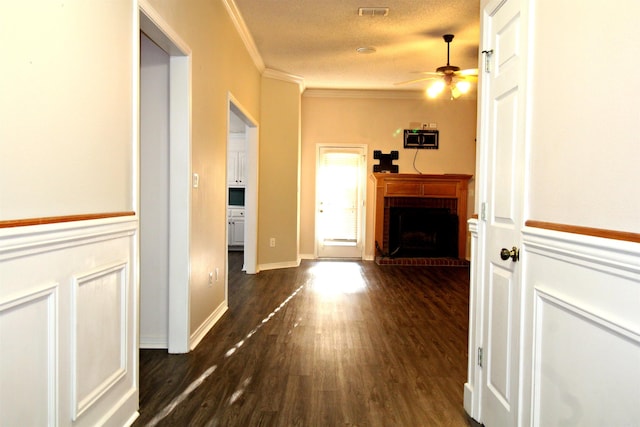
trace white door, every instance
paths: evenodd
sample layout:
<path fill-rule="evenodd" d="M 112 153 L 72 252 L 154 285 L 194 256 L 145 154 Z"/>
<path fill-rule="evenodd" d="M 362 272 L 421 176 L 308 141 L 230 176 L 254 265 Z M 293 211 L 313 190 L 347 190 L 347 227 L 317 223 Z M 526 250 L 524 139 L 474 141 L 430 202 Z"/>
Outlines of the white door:
<path fill-rule="evenodd" d="M 483 30 L 482 49 L 486 51 L 483 64 L 480 129 L 485 151 L 484 164 L 486 201 L 480 211 L 485 235 L 481 244 L 484 251 L 484 280 L 481 412 L 482 422 L 488 426 L 516 426 L 518 408 L 520 303 L 520 264 L 515 255 L 520 246 L 523 210 L 524 128 L 524 57 L 526 30 L 522 13 L 524 9 L 522 0 L 495 0 L 483 10 Z M 510 252 L 515 246 L 514 257 L 503 258 L 511 254 L 504 251 Z"/>
<path fill-rule="evenodd" d="M 364 211 L 364 203 L 366 167 L 366 147 L 361 146 L 347 147 L 325 146 L 320 145 L 317 152 L 316 195 L 317 208 L 316 215 L 316 235 L 317 255 L 321 258 L 362 258 L 363 249 Z"/>

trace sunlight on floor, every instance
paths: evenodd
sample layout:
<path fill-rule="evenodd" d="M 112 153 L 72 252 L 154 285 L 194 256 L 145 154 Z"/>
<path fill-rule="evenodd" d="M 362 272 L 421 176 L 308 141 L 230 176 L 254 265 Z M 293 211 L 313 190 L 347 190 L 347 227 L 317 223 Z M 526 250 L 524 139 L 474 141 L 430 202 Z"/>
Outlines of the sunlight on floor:
<path fill-rule="evenodd" d="M 314 275 L 311 279 L 311 289 L 317 293 L 324 296 L 334 296 L 342 294 L 351 294 L 363 292 L 366 288 L 366 283 L 363 278 L 361 266 L 356 262 L 327 261 L 325 262 L 320 262 L 309 271 Z"/>
<path fill-rule="evenodd" d="M 147 427 L 154 427 L 165 418 L 195 390 L 217 369 L 217 365 L 213 365 L 202 374 L 199 378 L 194 381 L 179 395 L 175 398 L 159 413 L 151 420 Z M 246 337 L 238 342 L 225 353 L 225 358 L 231 357 L 234 354 L 244 345 L 245 341 L 252 337 L 260 328 L 266 324 L 298 294 L 306 285 L 302 285 L 293 292 L 277 307 L 268 315 L 254 328 L 246 335 Z M 231 396 L 227 405 L 231 405 L 239 399 L 244 394 L 245 388 L 251 383 L 251 376 L 242 383 Z M 298 322 L 295 322 L 294 328 L 298 326 Z"/>

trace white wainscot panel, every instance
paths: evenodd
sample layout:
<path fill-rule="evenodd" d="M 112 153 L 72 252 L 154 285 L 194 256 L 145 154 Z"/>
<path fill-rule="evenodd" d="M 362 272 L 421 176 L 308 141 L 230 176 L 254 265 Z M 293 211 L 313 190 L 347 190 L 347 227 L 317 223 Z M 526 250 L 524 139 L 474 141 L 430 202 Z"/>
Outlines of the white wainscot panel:
<path fill-rule="evenodd" d="M 527 306 L 531 307 L 526 320 L 524 353 L 528 355 L 524 362 L 524 423 L 542 427 L 556 425 L 579 426 L 637 426 L 640 418 L 640 244 L 529 228 L 525 230 L 523 244 L 524 284 Z"/>
<path fill-rule="evenodd" d="M 135 262 L 137 218 L 113 218 L 107 219 L 0 229 L 0 420 L 0 425 L 22 426 L 49 425 L 65 426 L 128 425 L 137 415 L 138 400 L 137 379 L 137 287 Z M 36 288 L 33 284 L 57 284 L 47 287 Z"/>
<path fill-rule="evenodd" d="M 74 377 L 72 393 L 74 406 L 74 420 L 119 380 L 124 377 L 126 370 L 126 359 L 127 337 L 125 328 L 126 320 L 126 285 L 127 281 L 126 262 L 104 267 L 88 273 L 77 276 L 74 281 L 72 304 L 74 315 L 71 319 L 75 329 L 72 339 L 73 357 L 75 362 L 73 367 Z"/>
<path fill-rule="evenodd" d="M 38 287 L 28 293 L 5 300 L 0 299 L 0 424 L 10 426 L 27 425 L 31 426 L 56 424 L 56 390 L 57 386 L 56 363 L 56 347 L 57 337 L 56 318 L 57 288 L 56 283 Z M 28 336 L 24 334 L 25 329 L 29 331 Z"/>
<path fill-rule="evenodd" d="M 547 294 L 538 292 L 536 298 L 537 336 L 535 342 L 535 395 L 534 400 L 535 426 L 565 425 L 570 426 L 634 426 L 640 419 L 640 336 Z"/>

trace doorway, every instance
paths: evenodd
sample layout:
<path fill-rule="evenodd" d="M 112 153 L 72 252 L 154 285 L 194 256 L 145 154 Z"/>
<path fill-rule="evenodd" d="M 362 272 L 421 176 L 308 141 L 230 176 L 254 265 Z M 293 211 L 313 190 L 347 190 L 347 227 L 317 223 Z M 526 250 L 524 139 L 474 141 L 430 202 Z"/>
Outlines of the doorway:
<path fill-rule="evenodd" d="M 190 128 L 190 50 L 154 9 L 142 2 L 140 6 L 141 59 L 156 58 L 149 64 L 140 64 L 140 141 L 138 165 L 138 179 L 140 187 L 135 189 L 137 209 L 140 215 L 140 343 L 148 348 L 167 348 L 170 353 L 185 353 L 190 350 L 189 265 L 189 237 L 191 153 Z M 168 267 L 163 280 L 157 283 L 148 273 L 160 263 L 165 263 Z M 153 214 L 163 218 L 159 227 L 161 232 L 154 237 Z M 147 118 L 152 109 L 156 109 L 156 118 L 163 114 L 165 120 L 148 122 Z M 153 204 L 148 203 L 152 198 L 144 196 L 160 192 L 159 202 Z M 152 157 L 149 153 L 159 148 L 164 153 L 160 156 Z M 146 65 L 150 68 L 163 68 L 159 73 L 155 69 L 150 75 L 145 72 Z M 163 247 L 159 252 L 152 252 L 148 249 L 156 244 Z M 154 187 L 159 183 L 153 178 L 155 173 L 163 183 L 160 188 Z M 157 91 L 165 93 L 156 99 L 146 97 L 158 96 Z M 153 85 L 144 88 L 149 82 Z"/>
<path fill-rule="evenodd" d="M 243 247 L 243 264 L 242 269 L 247 274 L 257 274 L 257 202 L 258 150 L 258 129 L 257 122 L 243 109 L 238 101 L 229 93 L 228 98 L 228 119 L 227 172 L 228 188 L 234 187 L 243 189 L 242 222 L 230 217 L 239 213 L 239 208 L 231 209 L 228 190 L 227 201 L 227 220 L 227 246 L 239 243 L 231 241 L 230 236 L 241 231 Z M 238 156 L 231 156 L 232 151 L 237 150 L 238 138 L 242 143 L 243 153 Z M 229 172 L 235 168 L 239 169 L 238 174 L 232 179 Z M 229 164 L 233 158 L 238 162 L 234 165 Z M 237 178 L 241 182 L 234 182 Z M 238 229 L 240 222 L 242 229 Z"/>
<path fill-rule="evenodd" d="M 366 180 L 366 145 L 348 146 L 317 145 L 316 191 L 316 250 L 318 258 L 356 258 L 361 259 L 363 254 Z"/>

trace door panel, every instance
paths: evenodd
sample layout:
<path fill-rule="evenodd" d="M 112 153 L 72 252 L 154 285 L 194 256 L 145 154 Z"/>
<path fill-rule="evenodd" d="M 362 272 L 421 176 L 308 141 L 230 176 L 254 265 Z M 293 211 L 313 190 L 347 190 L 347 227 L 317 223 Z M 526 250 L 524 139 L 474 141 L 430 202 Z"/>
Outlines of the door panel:
<path fill-rule="evenodd" d="M 489 283 L 488 317 L 488 347 L 491 351 L 487 354 L 487 387 L 504 408 L 509 409 L 511 398 L 510 376 L 511 370 L 511 352 L 512 332 L 511 327 L 513 320 L 510 308 L 511 290 L 514 284 L 512 275 L 510 271 L 495 265 L 491 265 L 491 279 Z"/>
<path fill-rule="evenodd" d="M 483 424 L 491 426 L 509 426 L 516 425 L 518 407 L 518 358 L 520 310 L 520 264 L 509 258 L 505 261 L 501 257 L 501 250 L 520 246 L 523 209 L 524 131 L 524 108 L 522 84 L 523 80 L 521 38 L 523 33 L 520 13 L 523 0 L 499 0 L 488 5 L 483 14 L 483 49 L 492 51 L 489 57 L 489 70 L 484 70 L 481 124 L 485 129 L 487 208 L 485 235 L 483 241 L 485 262 L 484 293 L 485 308 L 483 322 L 484 335 L 481 410 Z"/>

